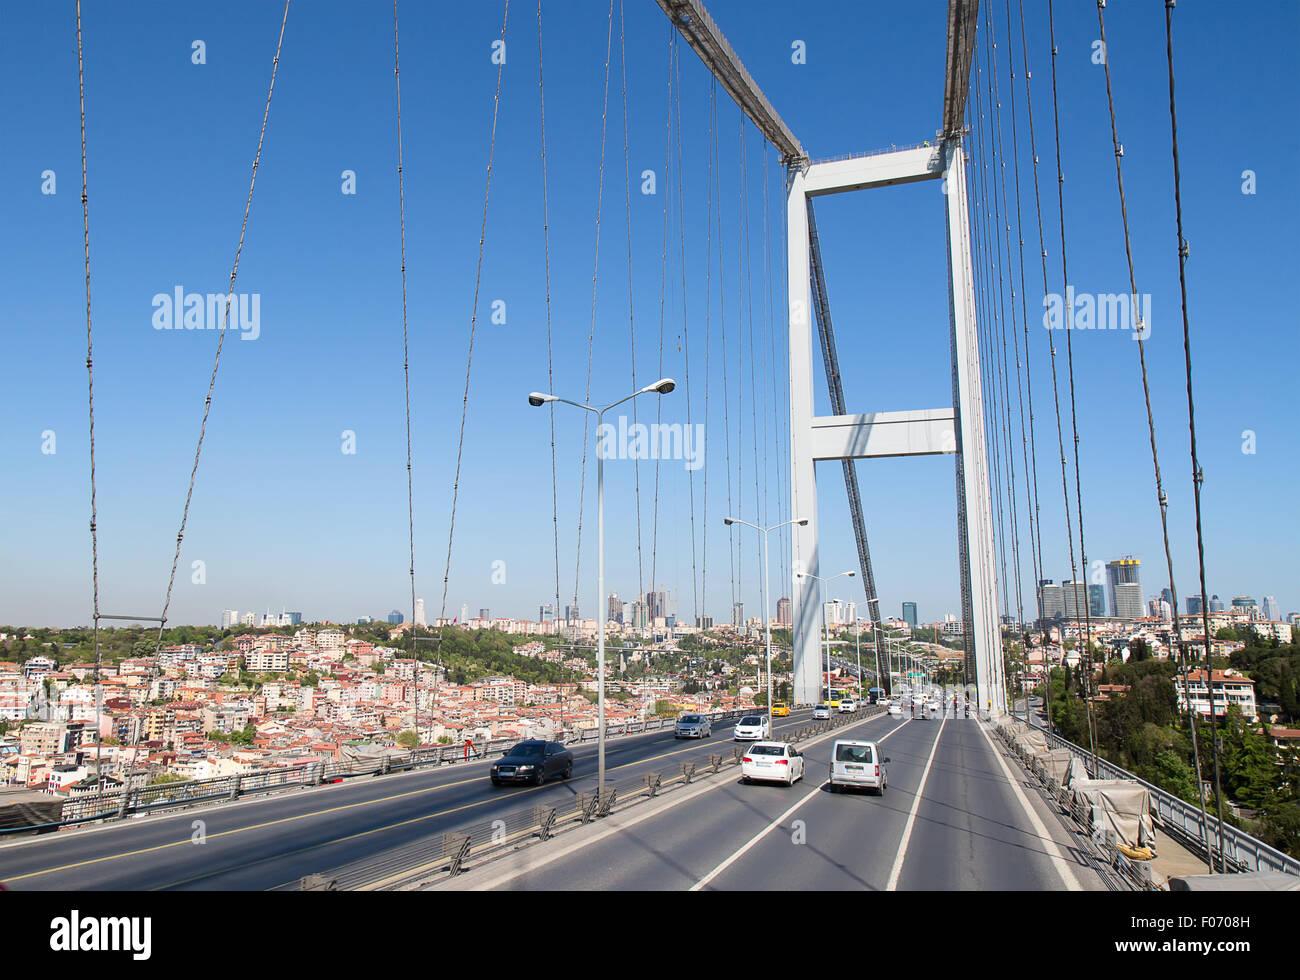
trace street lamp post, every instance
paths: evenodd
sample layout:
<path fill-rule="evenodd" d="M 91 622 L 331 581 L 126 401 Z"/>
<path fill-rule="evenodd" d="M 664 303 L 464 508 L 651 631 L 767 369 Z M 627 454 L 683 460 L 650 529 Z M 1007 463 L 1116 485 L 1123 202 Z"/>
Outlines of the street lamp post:
<path fill-rule="evenodd" d="M 836 578 L 845 576 L 854 577 L 856 572 L 850 571 L 845 571 L 832 576 L 822 577 L 802 572 L 797 573 L 798 577 L 809 578 L 819 582 L 821 601 L 823 625 L 823 630 L 826 634 L 826 652 L 825 656 L 826 672 L 826 697 L 828 709 L 830 701 L 830 655 L 829 632 L 826 615 L 825 586 L 827 582 Z"/>
<path fill-rule="evenodd" d="M 766 635 L 767 706 L 768 724 L 768 737 L 772 738 L 774 729 L 772 712 L 773 692 L 771 658 L 771 632 L 768 583 L 768 535 L 770 531 L 792 525 L 807 526 L 808 520 L 793 519 L 780 524 L 764 527 L 741 520 L 728 517 L 723 520 L 726 526 L 737 524 L 752 528 L 762 533 L 763 547 L 763 565 L 762 598 Z"/>
<path fill-rule="evenodd" d="M 605 412 L 642 394 L 653 392 L 663 395 L 675 390 L 675 382 L 669 378 L 664 378 L 602 408 L 558 397 L 554 394 L 533 392 L 528 395 L 528 404 L 538 407 L 549 402 L 560 402 L 574 406 L 597 415 L 598 520 L 598 584 L 597 588 L 598 624 L 598 793 L 603 800 L 605 785 L 605 637 L 606 600 L 604 586 L 603 453 L 600 448 L 601 429 Z"/>

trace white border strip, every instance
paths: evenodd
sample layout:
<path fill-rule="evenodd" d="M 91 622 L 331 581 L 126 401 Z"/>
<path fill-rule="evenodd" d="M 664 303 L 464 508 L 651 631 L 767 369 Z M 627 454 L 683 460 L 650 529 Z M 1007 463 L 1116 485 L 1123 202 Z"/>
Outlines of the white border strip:
<path fill-rule="evenodd" d="M 941 722 L 910 812 L 886 889 L 886 891 L 896 891 L 903 864 L 919 807 L 941 736 L 943 727 L 946 723 L 946 716 Z"/>

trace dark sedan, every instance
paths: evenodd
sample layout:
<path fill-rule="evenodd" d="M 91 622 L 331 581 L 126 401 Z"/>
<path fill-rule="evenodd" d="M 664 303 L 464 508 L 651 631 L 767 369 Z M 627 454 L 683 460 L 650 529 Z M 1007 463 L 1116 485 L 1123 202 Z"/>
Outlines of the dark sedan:
<path fill-rule="evenodd" d="M 574 760 L 573 754 L 560 743 L 538 740 L 526 740 L 514 746 L 491 768 L 491 780 L 494 787 L 506 783 L 528 783 L 539 785 L 556 775 L 566 779 L 572 775 Z"/>

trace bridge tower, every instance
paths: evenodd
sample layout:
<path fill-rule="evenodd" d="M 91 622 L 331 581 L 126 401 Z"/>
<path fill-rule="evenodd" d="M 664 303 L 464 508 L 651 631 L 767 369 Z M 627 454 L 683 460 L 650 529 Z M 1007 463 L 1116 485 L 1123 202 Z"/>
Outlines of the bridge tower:
<path fill-rule="evenodd" d="M 792 528 L 792 570 L 820 576 L 816 463 L 822 461 L 943 454 L 955 455 L 958 544 L 963 617 L 967 639 L 967 677 L 975 679 L 979 707 L 1000 712 L 1003 702 L 1003 672 L 994 563 L 994 541 L 973 278 L 964 152 L 959 129 L 939 144 L 824 163 L 793 161 L 787 167 L 787 201 L 791 473 L 792 513 L 809 523 Z M 913 411 L 823 416 L 813 415 L 811 251 L 808 228 L 808 200 L 820 196 L 926 180 L 943 180 L 947 230 L 953 407 Z M 805 702 L 820 701 L 821 681 L 820 619 L 816 580 L 795 575 L 792 586 L 795 700 Z"/>

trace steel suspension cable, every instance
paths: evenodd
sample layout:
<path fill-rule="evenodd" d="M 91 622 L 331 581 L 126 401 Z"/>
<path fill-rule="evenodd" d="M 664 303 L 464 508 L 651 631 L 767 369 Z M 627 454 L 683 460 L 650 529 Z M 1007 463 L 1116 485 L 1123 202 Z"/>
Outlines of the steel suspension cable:
<path fill-rule="evenodd" d="M 1023 388 L 1028 407 L 1028 439 L 1026 443 L 1024 402 L 1021 403 L 1022 456 L 1024 461 L 1026 501 L 1029 520 L 1029 540 L 1039 621 L 1044 617 L 1039 591 L 1042 579 L 1041 538 L 1037 476 L 1031 365 L 1024 266 L 1024 239 L 1019 164 L 1019 143 L 1016 114 L 1015 74 L 1012 47 L 1012 28 L 1010 0 L 1006 0 L 1008 60 L 1011 108 L 1013 170 L 1015 189 L 1021 322 L 1024 336 L 1025 369 L 1022 380 L 1018 340 L 1016 354 L 1018 400 Z M 1029 698 L 1026 694 L 1026 723 L 1029 724 Z M 1026 668 L 1028 673 L 1028 641 L 1025 642 Z M 1022 620 L 1021 629 L 1027 634 Z M 1045 696 L 1044 705 L 1050 701 Z"/>
<path fill-rule="evenodd" d="M 84 70 L 81 19 L 81 2 L 77 0 L 76 15 L 81 153 L 85 292 L 86 296 L 86 321 L 89 424 L 90 502 L 90 529 L 92 541 L 92 572 L 93 648 L 95 661 L 96 751 L 95 763 L 97 784 L 96 799 L 102 798 L 103 784 L 101 768 L 102 738 L 102 707 L 101 654 L 99 642 L 100 622 L 98 595 L 97 504 L 96 485 L 94 413 L 93 341 L 92 332 L 88 203 L 88 176 L 86 142 Z"/>
<path fill-rule="evenodd" d="M 553 348 L 550 273 L 549 230 L 549 202 L 546 148 L 542 16 L 542 0 L 538 0 L 538 74 L 542 188 L 543 194 L 543 225 L 548 381 L 548 391 L 554 392 Z M 549 405 L 550 447 L 552 474 L 553 508 L 553 537 L 555 580 L 554 604 L 552 608 L 552 626 L 557 623 L 560 604 L 560 574 L 558 528 L 558 485 L 555 434 L 555 413 L 556 403 L 552 401 Z"/>
<path fill-rule="evenodd" d="M 625 172 L 625 206 L 628 282 L 628 313 L 630 340 L 631 390 L 637 390 L 632 261 L 632 223 L 630 207 L 630 175 L 629 124 L 627 104 L 627 83 L 624 6 L 623 0 L 619 0 L 620 32 L 620 53 L 622 80 L 622 98 Z M 639 454 L 634 454 L 634 478 L 637 533 L 638 589 L 644 591 L 642 551 L 641 498 L 639 475 Z M 634 428 L 638 423 L 637 399 L 632 399 L 632 407 Z M 607 601 L 603 595 L 600 601 Z"/>
<path fill-rule="evenodd" d="M 1223 810 L 1220 774 L 1217 721 L 1215 717 L 1213 686 L 1213 666 L 1210 645 L 1201 504 L 1201 488 L 1204 478 L 1197 456 L 1192 374 L 1192 361 L 1186 285 L 1186 261 L 1189 256 L 1189 247 L 1183 231 L 1181 200 L 1181 182 L 1178 147 L 1172 29 L 1173 0 L 1166 0 L 1165 11 L 1167 60 L 1176 221 L 1178 240 L 1179 274 L 1187 392 L 1190 450 L 1196 521 L 1199 580 L 1202 592 L 1202 616 L 1205 647 L 1207 682 L 1210 694 L 1211 744 L 1213 748 L 1221 866 L 1226 873 Z M 1177 609 L 1174 609 L 1174 623 L 1177 630 Z M 1187 687 L 1187 700 L 1190 704 L 1190 686 Z"/>
<path fill-rule="evenodd" d="M 1012 553 L 1016 595 L 1017 625 L 1023 625 L 1023 600 L 1021 562 L 1019 548 L 1019 520 L 1015 489 L 1016 485 L 1015 455 L 1012 448 L 1011 407 L 1009 397 L 1010 372 L 1007 363 L 1006 326 L 1006 312 L 1004 306 L 1000 326 L 1002 355 L 1000 369 L 1003 384 L 1004 416 L 1004 432 L 1010 480 L 1008 488 L 1008 507 L 1012 530 Z M 998 241 L 999 261 L 1001 265 L 1001 247 L 1005 244 L 1007 266 L 1012 263 L 1010 240 L 1010 216 L 1007 196 L 1006 157 L 1003 151 L 1000 93 L 998 77 L 997 42 L 992 40 L 993 118 L 997 139 L 998 168 L 995 172 L 995 183 L 1000 181 L 1001 195 L 1001 209 L 998 214 L 1004 237 Z M 1014 329 L 1015 305 L 1016 298 L 1014 277 L 1008 277 L 1004 266 L 999 282 L 1007 282 L 1011 295 L 1011 333 L 1016 353 L 1017 392 L 1020 396 L 1019 373 L 1019 348 Z M 993 29 L 989 8 L 986 6 L 986 23 L 991 38 Z M 1022 441 L 1024 433 L 1023 400 L 1019 404 Z M 1008 63 L 1010 60 L 1010 36 L 1008 32 Z"/>
<path fill-rule="evenodd" d="M 1058 182 L 1058 202 L 1060 226 L 1063 291 L 1068 294 L 1069 286 L 1063 198 L 1064 179 L 1061 161 L 1059 114 L 1056 63 L 1058 52 L 1054 31 L 1054 0 L 1049 0 L 1049 28 L 1052 50 L 1052 85 L 1056 158 Z M 1069 381 L 1076 496 L 1076 515 L 1078 519 L 1080 541 L 1079 558 L 1086 575 L 1087 563 L 1082 507 L 1076 398 L 1072 354 L 1073 310 L 1069 309 L 1066 333 L 1067 347 L 1067 368 Z M 1091 694 L 1093 684 L 1091 627 L 1088 591 L 1085 582 L 1085 646 L 1083 662 L 1085 666 L 1084 691 L 1090 741 L 1095 771 L 1097 763 L 1095 727 Z M 1078 572 L 1072 563 L 1072 574 L 1076 577 L 1072 587 L 1077 596 Z"/>
<path fill-rule="evenodd" d="M 586 383 L 584 401 L 589 403 L 594 345 L 594 331 L 596 318 L 600 231 L 603 196 L 610 64 L 612 47 L 612 26 L 614 2 L 610 0 L 607 33 L 607 48 L 605 62 L 604 94 L 601 123 L 601 147 L 600 152 L 592 284 L 592 296 Z M 579 494 L 573 607 L 580 610 L 578 599 L 582 540 L 583 509 L 585 501 L 585 480 L 589 438 L 590 412 L 584 415 L 583 445 Z M 605 596 L 597 596 L 599 602 L 605 602 Z"/>
<path fill-rule="evenodd" d="M 414 680 L 414 731 L 419 745 L 419 695 L 420 657 L 418 647 L 418 625 L 416 617 L 415 556 L 413 506 L 412 443 L 411 427 L 406 263 L 403 159 L 403 147 L 400 106 L 400 67 L 397 0 L 393 2 L 395 89 L 399 200 L 400 259 L 403 339 L 403 362 L 406 430 L 406 467 L 408 482 L 409 566 L 412 615 L 412 649 Z"/>
<path fill-rule="evenodd" d="M 1023 0 L 1019 0 L 1022 48 L 1026 81 L 1026 100 L 1030 137 L 1036 219 L 1041 260 L 1041 270 L 1044 295 L 1048 293 L 1047 253 L 1044 233 L 1038 172 L 1038 156 L 1036 150 L 1036 135 L 1032 110 L 1031 72 L 1028 65 L 1028 50 L 1023 12 Z M 1056 362 L 1056 348 L 1050 328 L 1048 334 L 1054 410 L 1062 476 L 1063 498 L 1072 575 L 1077 578 L 1077 571 L 1074 561 L 1072 518 L 1066 478 L 1066 462 L 1061 421 L 1059 392 Z M 1048 672 L 1047 702 L 1050 724 L 1050 666 Z M 1067 674 L 1069 669 L 1063 658 L 1062 668 Z M 1064 629 L 1061 639 L 1064 643 Z"/>
<path fill-rule="evenodd" d="M 1174 637 L 1185 672 L 1185 684 L 1190 684 L 1190 658 L 1178 626 L 1177 593 L 1168 526 L 1168 499 L 1162 483 L 1145 351 L 1145 326 L 1137 313 L 1137 343 L 1155 482 L 1157 504 L 1160 514 L 1164 552 L 1170 585 Z M 1131 308 L 1137 310 L 1138 293 L 1122 169 L 1123 146 L 1119 141 L 1104 17 L 1104 3 L 1098 2 L 1098 18 L 1102 48 L 1105 53 L 1103 63 L 1122 224 L 1130 287 Z M 1214 873 L 1213 855 L 1209 840 L 1209 831 L 1204 798 L 1204 787 L 1198 777 L 1204 839 L 1210 873 Z M 1195 734 L 1194 713 L 1189 695 L 1186 699 L 1191 730 Z"/>
<path fill-rule="evenodd" d="M 477 312 L 481 282 L 491 182 L 504 62 L 499 65 L 494 98 L 492 120 L 482 213 L 467 355 L 466 376 L 463 394 L 455 472 L 453 487 L 443 590 L 440 608 L 439 645 L 440 650 L 445 626 L 445 616 L 458 496 L 471 375 L 473 350 L 477 323 Z M 508 23 L 509 0 L 505 0 L 500 40 L 504 44 Z"/>
<path fill-rule="evenodd" d="M 283 13 L 259 135 L 241 227 L 240 235 L 232 264 L 229 293 L 224 306 L 222 327 L 219 332 L 217 345 L 183 510 L 167 589 L 159 624 L 155 653 L 155 667 L 160 654 L 163 634 L 174 589 L 175 577 L 191 502 L 222 351 L 236 282 L 239 263 L 246 234 L 260 158 L 263 146 L 286 25 L 290 0 L 286 0 Z M 139 748 L 139 737 L 144 726 L 143 722 L 136 727 L 132 743 L 132 754 L 118 816 L 124 815 L 130 794 Z"/>

